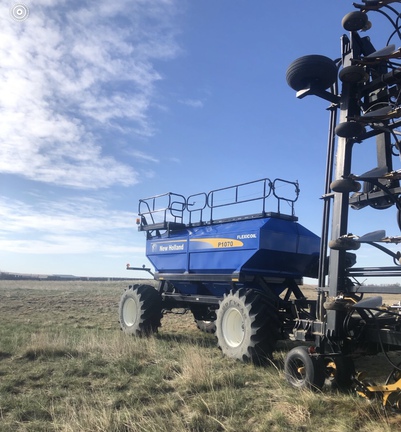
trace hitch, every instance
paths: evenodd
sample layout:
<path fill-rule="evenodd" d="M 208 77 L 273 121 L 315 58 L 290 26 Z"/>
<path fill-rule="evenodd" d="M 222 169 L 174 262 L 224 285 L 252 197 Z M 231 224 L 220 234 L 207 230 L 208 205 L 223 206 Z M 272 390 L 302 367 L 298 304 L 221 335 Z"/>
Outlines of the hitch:
<path fill-rule="evenodd" d="M 126 265 L 126 269 L 129 270 L 145 271 L 149 273 L 152 276 L 154 276 L 154 274 L 150 268 L 145 267 L 145 265 L 144 265 L 141 267 L 131 267 L 129 263 Z"/>

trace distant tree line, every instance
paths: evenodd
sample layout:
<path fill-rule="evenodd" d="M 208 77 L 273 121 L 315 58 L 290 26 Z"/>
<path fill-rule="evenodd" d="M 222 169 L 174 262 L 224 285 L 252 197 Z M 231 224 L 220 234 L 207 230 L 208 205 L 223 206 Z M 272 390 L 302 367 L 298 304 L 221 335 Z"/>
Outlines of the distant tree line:
<path fill-rule="evenodd" d="M 105 277 L 79 277 L 71 275 L 47 275 L 29 274 L 25 274 L 5 272 L 0 272 L 0 280 L 38 280 L 61 281 L 114 281 L 135 279 L 137 278 L 127 278 Z"/>

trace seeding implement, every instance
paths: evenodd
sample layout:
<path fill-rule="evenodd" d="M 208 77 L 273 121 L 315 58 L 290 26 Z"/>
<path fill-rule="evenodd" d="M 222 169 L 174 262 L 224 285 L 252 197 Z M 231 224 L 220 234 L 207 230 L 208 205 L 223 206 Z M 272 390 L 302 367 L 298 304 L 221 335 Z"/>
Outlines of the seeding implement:
<path fill-rule="evenodd" d="M 233 358 L 261 363 L 271 356 L 279 339 L 291 338 L 301 343 L 286 355 L 284 370 L 288 381 L 295 387 L 321 389 L 328 382 L 340 388 L 354 387 L 359 394 L 367 398 L 381 398 L 384 405 L 399 410 L 401 406 L 401 365 L 390 353 L 401 349 L 401 304 L 383 305 L 382 294 L 401 294 L 401 285 L 385 282 L 401 276 L 401 254 L 393 248 L 401 240 L 401 236 L 388 236 L 382 227 L 368 234 L 350 233 L 349 212 L 355 210 L 363 214 L 365 208 L 396 211 L 398 224 L 401 230 L 401 170 L 394 169 L 393 162 L 400 154 L 401 98 L 401 50 L 391 43 L 393 39 L 401 39 L 400 1 L 365 0 L 343 18 L 342 24 L 347 33 L 341 37 L 341 56 L 336 60 L 320 55 L 308 55 L 297 59 L 289 66 L 286 76 L 289 86 L 295 90 L 298 98 L 315 95 L 329 102 L 330 121 L 327 156 L 322 230 L 320 238 L 298 223 L 293 209 L 299 194 L 298 182 L 264 179 L 186 197 L 171 193 L 140 200 L 138 228 L 146 234 L 146 254 L 155 269 L 154 278 L 158 283 L 157 289 L 149 285 L 132 285 L 122 296 L 119 310 L 121 327 L 126 333 L 144 335 L 157 331 L 164 311 L 189 310 L 202 330 L 216 333 L 218 344 L 224 354 Z M 384 353 L 392 368 L 384 385 L 376 385 L 354 370 L 355 355 Z M 375 13 L 385 16 L 391 27 L 387 46 L 378 50 L 363 32 L 370 30 Z M 355 143 L 376 149 L 377 167 L 369 167 L 361 174 L 354 174 L 352 163 Z M 370 267 L 357 265 L 360 244 L 369 245 L 373 251 L 387 255 L 390 265 Z M 317 278 L 317 300 L 308 300 L 302 292 L 303 277 Z M 383 280 L 381 284 L 359 283 L 373 278 Z"/>

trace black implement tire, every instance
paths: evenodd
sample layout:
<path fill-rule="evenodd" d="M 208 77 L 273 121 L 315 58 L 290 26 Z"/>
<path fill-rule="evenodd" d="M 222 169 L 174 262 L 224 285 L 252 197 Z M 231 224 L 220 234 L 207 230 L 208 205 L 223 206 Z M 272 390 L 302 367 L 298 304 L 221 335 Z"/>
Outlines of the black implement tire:
<path fill-rule="evenodd" d="M 346 67 L 340 70 L 339 77 L 342 82 L 351 83 L 356 83 L 367 80 L 369 76 L 365 70 L 362 66 L 352 65 Z"/>
<path fill-rule="evenodd" d="M 383 210 L 389 208 L 394 205 L 394 202 L 387 197 L 389 196 L 384 196 L 374 199 L 370 199 L 368 200 L 368 204 L 371 208 L 379 210 Z M 377 192 L 380 190 L 380 189 L 371 183 L 367 181 L 366 180 L 363 184 L 363 192 L 366 194 Z"/>
<path fill-rule="evenodd" d="M 368 16 L 365 12 L 359 11 L 353 11 L 344 16 L 342 20 L 342 25 L 345 30 L 350 31 L 358 31 L 364 29 L 366 25 L 367 27 L 368 21 Z"/>
<path fill-rule="evenodd" d="M 215 321 L 197 320 L 195 320 L 198 329 L 205 333 L 214 334 L 216 330 L 216 326 Z"/>
<path fill-rule="evenodd" d="M 119 318 L 121 329 L 127 334 L 139 336 L 147 336 L 157 331 L 161 324 L 162 311 L 161 297 L 154 287 L 149 285 L 135 285 L 128 288 L 122 296 L 119 305 Z"/>
<path fill-rule="evenodd" d="M 349 390 L 353 382 L 353 377 L 356 375 L 354 363 L 351 357 L 346 356 L 342 355 L 337 355 L 335 356 L 328 356 L 324 358 L 326 381 L 330 384 L 332 388 L 337 389 L 343 391 Z"/>
<path fill-rule="evenodd" d="M 320 390 L 323 386 L 326 378 L 325 371 L 325 365 L 322 358 L 311 356 L 308 351 L 308 348 L 304 346 L 300 346 L 290 350 L 285 359 L 284 368 L 285 376 L 288 382 L 294 387 L 301 389 Z"/>
<path fill-rule="evenodd" d="M 299 58 L 292 62 L 288 68 L 286 74 L 286 78 L 288 85 L 296 91 L 302 90 L 311 86 L 322 90 L 326 89 L 336 82 L 338 70 L 335 62 L 329 58 L 321 55 L 308 55 Z"/>
<path fill-rule="evenodd" d="M 256 363 L 260 363 L 271 357 L 277 341 L 279 337 L 281 324 L 278 315 L 277 308 L 255 290 L 242 288 L 237 291 L 231 291 L 221 302 L 217 312 L 216 327 L 216 333 L 218 344 L 224 355 L 228 357 L 238 359 L 244 361 L 250 360 Z"/>
<path fill-rule="evenodd" d="M 336 125 L 335 130 L 335 134 L 340 137 L 347 138 L 359 137 L 365 133 L 366 132 L 365 128 L 362 124 L 355 121 L 345 121 L 347 122 L 342 122 Z"/>
<path fill-rule="evenodd" d="M 194 320 L 199 330 L 206 333 L 214 334 L 216 329 L 215 321 L 216 317 L 215 313 L 207 307 L 203 307 L 198 305 L 196 305 L 190 309 L 194 317 Z"/>

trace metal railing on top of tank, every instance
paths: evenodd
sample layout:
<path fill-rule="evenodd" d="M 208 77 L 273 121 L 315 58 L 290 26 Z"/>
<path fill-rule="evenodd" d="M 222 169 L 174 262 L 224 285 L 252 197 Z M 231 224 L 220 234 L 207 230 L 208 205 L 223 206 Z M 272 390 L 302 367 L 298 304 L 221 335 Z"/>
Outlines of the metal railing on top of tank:
<path fill-rule="evenodd" d="M 184 212 L 186 208 L 186 201 L 185 197 L 179 194 L 170 192 L 139 200 L 138 214 L 141 218 L 141 225 L 156 224 L 171 221 L 177 223 L 184 223 Z M 146 218 L 149 217 L 149 220 Z"/>
<path fill-rule="evenodd" d="M 228 207 L 238 209 L 236 217 L 256 214 L 267 215 L 267 199 L 272 196 L 276 197 L 277 205 L 276 212 L 282 215 L 284 203 L 289 207 L 289 212 L 283 214 L 294 216 L 294 204 L 297 200 L 300 192 L 298 182 L 293 182 L 277 178 L 273 181 L 267 178 L 262 179 L 213 190 L 208 193 L 199 193 L 190 195 L 187 199 L 182 195 L 171 192 L 140 200 L 138 213 L 141 217 L 141 225 L 171 222 L 191 225 L 211 223 L 217 219 L 221 219 L 225 217 L 233 217 L 232 212 L 228 214 Z"/>

